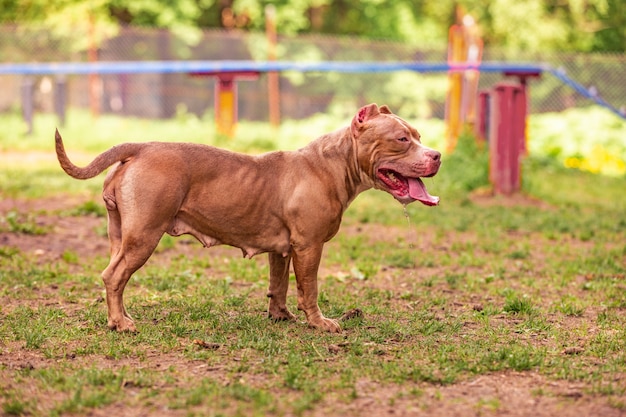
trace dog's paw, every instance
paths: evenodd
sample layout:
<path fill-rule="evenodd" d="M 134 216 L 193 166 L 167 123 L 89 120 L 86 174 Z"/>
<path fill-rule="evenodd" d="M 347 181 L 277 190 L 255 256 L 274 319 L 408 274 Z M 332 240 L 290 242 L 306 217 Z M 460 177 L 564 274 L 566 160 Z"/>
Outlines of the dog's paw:
<path fill-rule="evenodd" d="M 137 330 L 132 319 L 128 317 L 124 317 L 120 320 L 114 320 L 109 317 L 108 324 L 108 328 L 115 331 L 120 332 L 137 332 Z"/>
<path fill-rule="evenodd" d="M 337 320 L 327 318 L 323 316 L 317 320 L 308 322 L 309 326 L 318 329 L 333 333 L 339 333 L 343 330 Z"/>
<path fill-rule="evenodd" d="M 296 316 L 290 312 L 287 308 L 278 308 L 274 309 L 270 308 L 268 312 L 268 316 L 271 320 L 276 321 L 294 321 L 296 320 Z"/>

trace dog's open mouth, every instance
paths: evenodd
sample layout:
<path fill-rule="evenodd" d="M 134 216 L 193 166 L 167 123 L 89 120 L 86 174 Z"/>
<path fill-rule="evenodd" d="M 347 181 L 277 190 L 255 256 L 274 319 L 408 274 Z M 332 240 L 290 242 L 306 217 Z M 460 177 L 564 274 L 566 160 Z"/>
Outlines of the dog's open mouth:
<path fill-rule="evenodd" d="M 430 195 L 427 191 L 423 182 L 420 177 L 408 178 L 403 176 L 397 172 L 389 169 L 379 169 L 377 173 L 378 178 L 384 183 L 390 193 L 399 201 L 405 205 L 413 201 L 419 201 L 424 204 L 429 206 L 433 206 L 439 203 L 439 197 Z"/>

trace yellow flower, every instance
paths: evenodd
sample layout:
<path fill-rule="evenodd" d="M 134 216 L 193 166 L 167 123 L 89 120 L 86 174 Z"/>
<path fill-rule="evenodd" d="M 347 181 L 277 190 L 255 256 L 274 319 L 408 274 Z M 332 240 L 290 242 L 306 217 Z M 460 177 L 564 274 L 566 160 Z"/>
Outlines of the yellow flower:
<path fill-rule="evenodd" d="M 564 165 L 567 167 L 595 173 L 601 173 L 607 175 L 613 175 L 618 176 L 626 174 L 626 162 L 600 145 L 596 145 L 591 151 L 586 158 L 572 157 L 565 158 Z"/>
<path fill-rule="evenodd" d="M 581 160 L 579 158 L 575 157 L 569 157 L 565 159 L 564 163 L 565 167 L 570 168 L 572 168 L 576 169 L 580 168 L 581 162 Z"/>

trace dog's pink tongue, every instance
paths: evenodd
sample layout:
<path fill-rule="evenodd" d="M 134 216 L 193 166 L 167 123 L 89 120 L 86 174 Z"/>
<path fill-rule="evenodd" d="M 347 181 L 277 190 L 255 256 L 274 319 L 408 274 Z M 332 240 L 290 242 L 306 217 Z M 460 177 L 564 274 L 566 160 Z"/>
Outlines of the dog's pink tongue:
<path fill-rule="evenodd" d="M 417 200 L 426 205 L 433 206 L 438 204 L 440 199 L 436 196 L 433 196 L 428 193 L 424 184 L 420 178 L 408 178 L 409 188 L 409 194 L 413 199 Z"/>

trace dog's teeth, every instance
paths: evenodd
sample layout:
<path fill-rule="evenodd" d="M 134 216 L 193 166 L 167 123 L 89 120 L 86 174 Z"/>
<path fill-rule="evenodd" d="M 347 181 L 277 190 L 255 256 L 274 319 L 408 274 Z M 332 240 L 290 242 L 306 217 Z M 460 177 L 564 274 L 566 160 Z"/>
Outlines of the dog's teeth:
<path fill-rule="evenodd" d="M 388 176 L 390 179 L 395 181 L 396 179 L 395 174 L 391 172 L 387 174 L 389 175 Z"/>

